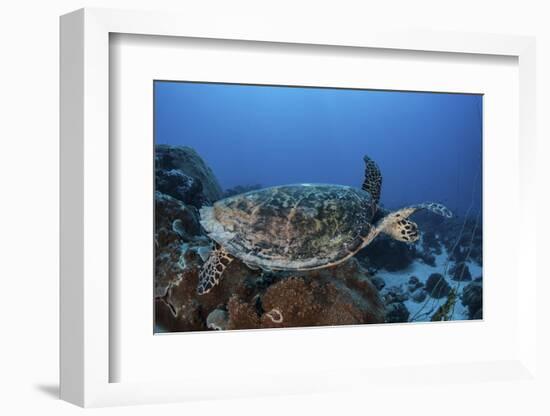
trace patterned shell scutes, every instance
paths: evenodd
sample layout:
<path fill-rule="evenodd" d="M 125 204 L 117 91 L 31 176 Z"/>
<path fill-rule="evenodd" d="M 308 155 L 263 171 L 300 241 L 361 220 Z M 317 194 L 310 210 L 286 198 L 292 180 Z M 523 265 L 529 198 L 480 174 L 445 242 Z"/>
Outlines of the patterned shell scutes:
<path fill-rule="evenodd" d="M 297 270 L 314 268 L 333 263 L 357 251 L 371 228 L 370 223 L 376 208 L 369 193 L 359 189 L 336 185 L 322 185 L 298 184 L 261 189 L 221 200 L 214 204 L 210 221 L 202 221 L 211 238 L 218 242 L 231 254 L 250 264 L 270 269 Z"/>

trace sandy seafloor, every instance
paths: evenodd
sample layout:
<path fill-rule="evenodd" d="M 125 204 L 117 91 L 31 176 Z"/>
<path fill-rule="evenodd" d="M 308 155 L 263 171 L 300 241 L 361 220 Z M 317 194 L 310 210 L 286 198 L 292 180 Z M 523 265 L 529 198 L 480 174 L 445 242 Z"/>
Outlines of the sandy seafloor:
<path fill-rule="evenodd" d="M 434 256 L 436 259 L 434 268 L 418 260 L 413 261 L 409 267 L 395 272 L 390 272 L 383 269 L 378 270 L 375 276 L 382 278 L 385 282 L 386 288 L 394 286 L 400 286 L 405 287 L 409 280 L 410 276 L 416 276 L 421 283 L 425 284 L 429 276 L 434 273 L 439 273 L 443 275 L 457 294 L 461 294 L 464 287 L 468 285 L 472 281 L 457 281 L 451 280 L 445 270 L 449 257 L 447 250 L 442 246 L 442 254 Z M 409 322 L 423 322 L 430 321 L 430 317 L 448 300 L 447 296 L 437 300 L 428 295 L 425 301 L 419 303 L 409 299 L 403 302 L 410 313 L 409 318 Z M 460 297 L 458 295 L 450 320 L 468 320 L 468 308 L 462 305 Z M 482 266 L 473 261 L 469 260 L 466 263 L 470 271 L 473 278 L 482 276 Z M 447 269 L 455 262 L 450 261 Z"/>

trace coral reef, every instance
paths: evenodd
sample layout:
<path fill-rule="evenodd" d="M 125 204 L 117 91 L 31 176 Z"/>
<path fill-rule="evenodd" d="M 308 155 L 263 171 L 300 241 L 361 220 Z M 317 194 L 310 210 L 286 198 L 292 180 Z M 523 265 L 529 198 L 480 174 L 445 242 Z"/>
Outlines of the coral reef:
<path fill-rule="evenodd" d="M 198 234 L 200 230 L 200 226 L 198 220 L 198 212 L 196 208 L 192 206 L 188 206 L 176 199 L 156 191 L 155 196 L 155 244 L 156 248 L 155 267 L 155 296 L 160 297 L 164 296 L 170 286 L 176 283 L 181 279 L 184 269 L 184 259 L 182 249 L 184 243 L 193 240 Z M 205 243 L 208 241 L 204 239 Z"/>
<path fill-rule="evenodd" d="M 454 220 L 446 222 L 434 215 L 420 215 L 415 219 L 423 233 L 418 244 L 410 245 L 381 236 L 355 256 L 334 267 L 304 272 L 293 272 L 253 270 L 237 259 L 230 263 L 219 285 L 206 295 L 197 295 L 198 274 L 213 245 L 199 223 L 199 208 L 222 197 L 257 189 L 258 185 L 237 186 L 223 193 L 212 171 L 193 149 L 159 144 L 156 157 L 155 228 L 155 330 L 173 332 L 182 331 L 274 328 L 415 321 L 416 310 L 431 302 L 422 316 L 434 320 L 451 319 L 458 299 L 462 313 L 470 319 L 479 319 L 482 315 L 482 278 L 472 280 L 471 273 L 479 274 L 474 262 L 481 265 L 481 229 L 472 221 Z M 420 272 L 435 267 L 436 257 L 449 252 L 450 263 L 438 269 L 441 273 Z M 402 281 L 392 280 L 385 273 L 404 275 Z M 419 264 L 425 264 L 427 269 L 412 269 Z M 450 285 L 446 277 L 453 280 Z M 383 216 L 383 210 L 376 215 Z"/>
<path fill-rule="evenodd" d="M 236 295 L 230 297 L 227 306 L 229 313 L 229 322 L 228 329 L 253 329 L 260 328 L 260 318 L 256 308 L 253 304 L 242 300 Z"/>
<path fill-rule="evenodd" d="M 199 271 L 211 247 L 211 243 L 200 226 L 198 207 L 221 196 L 217 182 L 211 171 L 192 149 L 160 146 L 157 153 L 157 191 L 155 195 L 155 255 L 155 320 L 157 327 L 164 331 L 174 331 L 271 328 L 279 327 L 379 323 L 385 321 L 385 308 L 379 293 L 368 272 L 353 258 L 334 268 L 299 273 L 267 272 L 250 269 L 238 260 L 233 261 L 224 272 L 225 278 L 210 292 L 199 297 L 196 292 Z"/>
<path fill-rule="evenodd" d="M 266 327 L 282 327 L 332 325 L 370 323 L 383 322 L 382 312 L 383 308 L 381 303 L 374 293 L 375 289 L 369 286 L 371 282 L 364 280 L 368 291 L 362 292 L 336 282 L 332 282 L 307 275 L 303 275 L 285 279 L 269 287 L 261 299 L 262 310 L 268 311 L 262 315 L 262 324 Z"/>
<path fill-rule="evenodd" d="M 226 270 L 227 276 L 208 294 L 198 297 L 195 292 L 200 261 L 195 257 L 187 262 L 189 272 L 175 284 L 169 288 L 168 293 L 157 302 L 156 309 L 162 320 L 157 322 L 162 325 L 169 311 L 176 321 L 169 326 L 174 330 L 190 330 L 190 328 L 215 329 L 247 329 L 304 326 L 374 323 L 384 322 L 384 306 L 375 287 L 367 276 L 363 275 L 356 261 L 352 259 L 342 266 L 343 270 L 354 271 L 359 274 L 348 275 L 344 278 L 334 277 L 340 274 L 338 270 L 333 270 L 329 273 L 309 272 L 291 276 L 283 276 L 267 287 L 263 277 L 254 274 L 241 263 L 236 261 Z"/>
<path fill-rule="evenodd" d="M 376 289 L 353 258 L 340 266 L 330 269 L 286 275 L 276 279 L 268 275 L 267 279 L 271 284 L 267 285 L 263 277 L 257 278 L 251 285 L 254 292 L 230 296 L 228 307 L 230 318 L 230 328 L 264 328 L 331 325 L 370 323 L 379 323 L 384 321 L 384 307 Z M 232 275 L 225 278 L 231 279 Z"/>

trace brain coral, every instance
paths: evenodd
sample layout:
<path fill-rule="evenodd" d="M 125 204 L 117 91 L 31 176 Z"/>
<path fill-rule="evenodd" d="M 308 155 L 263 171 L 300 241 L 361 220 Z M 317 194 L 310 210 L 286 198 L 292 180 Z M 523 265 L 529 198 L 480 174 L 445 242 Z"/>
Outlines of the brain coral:
<path fill-rule="evenodd" d="M 242 301 L 235 295 L 230 298 L 227 306 L 229 313 L 229 321 L 227 329 L 253 329 L 260 328 L 259 316 L 255 308 L 252 304 Z"/>
<path fill-rule="evenodd" d="M 264 312 L 261 318 L 262 327 L 285 327 L 331 325 L 354 324 L 383 322 L 383 307 L 381 303 L 376 305 L 374 309 L 370 305 L 357 290 L 329 281 L 302 276 L 285 279 L 269 287 L 261 299 L 262 307 Z"/>

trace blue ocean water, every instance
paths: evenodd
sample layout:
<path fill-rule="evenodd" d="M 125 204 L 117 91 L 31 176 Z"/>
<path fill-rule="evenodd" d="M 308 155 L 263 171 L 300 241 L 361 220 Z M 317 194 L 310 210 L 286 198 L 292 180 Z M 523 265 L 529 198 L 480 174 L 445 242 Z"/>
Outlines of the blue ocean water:
<path fill-rule="evenodd" d="M 228 189 L 238 185 L 260 184 L 266 186 L 303 182 L 343 184 L 360 187 L 364 176 L 363 154 L 367 154 L 377 162 L 383 174 L 382 204 L 389 209 L 425 201 L 442 202 L 459 215 L 471 209 L 479 212 L 482 201 L 482 95 L 265 86 L 155 81 L 155 139 L 158 144 L 184 145 L 194 148 L 213 170 L 222 187 Z"/>

